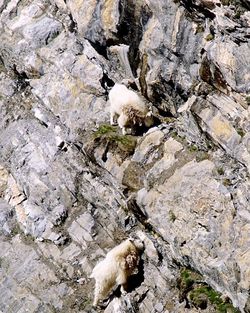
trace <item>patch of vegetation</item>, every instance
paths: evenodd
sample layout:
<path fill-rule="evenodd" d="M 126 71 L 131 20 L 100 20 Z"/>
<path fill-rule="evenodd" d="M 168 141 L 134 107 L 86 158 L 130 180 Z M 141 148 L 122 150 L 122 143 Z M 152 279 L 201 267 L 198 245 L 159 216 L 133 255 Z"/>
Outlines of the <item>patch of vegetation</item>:
<path fill-rule="evenodd" d="M 117 133 L 117 127 L 107 124 L 102 124 L 104 125 L 100 125 L 99 129 L 94 133 L 94 138 L 97 139 L 104 138 L 113 143 L 116 143 L 119 148 L 124 151 L 127 151 L 131 153 L 134 151 L 137 141 L 135 137 L 130 135 L 121 135 Z"/>
<path fill-rule="evenodd" d="M 132 136 L 125 136 L 115 135 L 117 136 L 113 136 L 112 139 L 116 141 L 119 145 L 119 143 L 123 146 L 128 148 L 129 150 L 133 150 L 135 148 L 136 142 L 133 138 Z"/>
<path fill-rule="evenodd" d="M 104 135 L 112 133 L 115 133 L 116 131 L 116 127 L 108 124 L 102 124 L 104 125 L 100 125 L 100 126 L 96 132 L 94 133 L 94 137 L 97 138 Z"/>
<path fill-rule="evenodd" d="M 206 41 L 210 41 L 214 39 L 214 35 L 212 34 L 208 34 L 205 39 Z"/>
<path fill-rule="evenodd" d="M 206 305 L 204 304 L 210 302 L 216 308 L 216 312 L 221 313 L 237 313 L 241 312 L 238 309 L 234 308 L 232 304 L 227 300 L 223 300 L 220 293 L 217 292 L 209 286 L 205 285 L 206 286 L 203 285 L 191 291 L 189 297 L 193 304 L 198 307 L 202 308 L 201 306 L 202 306 Z M 207 306 L 203 307 L 203 308 L 207 308 L 205 307 Z"/>
<path fill-rule="evenodd" d="M 190 305 L 201 309 L 206 309 L 208 305 L 212 305 L 216 310 L 216 312 L 221 313 L 241 313 L 238 309 L 234 308 L 232 304 L 228 298 L 224 300 L 222 297 L 222 295 L 204 282 L 201 275 L 191 270 L 192 269 L 182 268 L 180 273 L 180 277 L 177 282 L 177 285 L 180 290 L 180 299 L 182 302 L 185 298 L 188 303 L 189 307 Z"/>
<path fill-rule="evenodd" d="M 241 128 L 236 128 L 237 133 L 242 137 L 244 137 L 245 133 L 243 129 Z"/>
<path fill-rule="evenodd" d="M 182 268 L 181 270 L 180 277 L 178 284 L 179 288 L 182 290 L 188 290 L 196 281 L 200 281 L 202 278 L 203 277 L 199 274 L 191 270 L 186 268 Z"/>

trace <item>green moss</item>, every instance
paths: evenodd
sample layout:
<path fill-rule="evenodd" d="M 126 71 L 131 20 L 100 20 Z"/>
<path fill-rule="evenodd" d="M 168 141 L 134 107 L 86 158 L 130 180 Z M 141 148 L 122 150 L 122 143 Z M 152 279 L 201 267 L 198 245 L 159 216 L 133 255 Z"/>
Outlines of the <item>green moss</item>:
<path fill-rule="evenodd" d="M 217 292 L 209 286 L 202 286 L 195 289 L 190 292 L 190 300 L 195 304 L 201 303 L 200 302 L 201 298 L 204 302 L 205 297 L 212 305 L 214 305 L 216 309 L 216 312 L 221 313 L 227 313 L 231 312 L 233 313 L 237 313 L 240 311 L 238 310 L 232 306 L 232 304 L 227 301 L 225 301 L 221 298 L 221 294 Z"/>
<path fill-rule="evenodd" d="M 210 34 L 208 34 L 205 39 L 207 40 L 205 41 L 210 41 L 214 39 L 214 35 Z"/>
<path fill-rule="evenodd" d="M 129 136 L 123 136 L 115 135 L 111 137 L 113 138 L 112 139 L 116 141 L 122 145 L 129 147 L 134 147 L 135 143 L 135 141 Z"/>
<path fill-rule="evenodd" d="M 225 301 L 222 297 L 221 294 L 216 291 L 204 282 L 202 281 L 203 279 L 201 275 L 191 270 L 192 269 L 182 268 L 179 279 L 178 283 L 178 287 L 182 296 L 182 299 L 188 299 L 189 303 L 194 306 L 201 309 L 206 309 L 209 304 L 214 307 L 217 313 L 239 313 L 238 309 L 234 308 L 228 298 Z"/>
<path fill-rule="evenodd" d="M 242 137 L 246 136 L 245 135 L 245 133 L 243 129 L 241 128 L 236 128 L 237 133 Z"/>
<path fill-rule="evenodd" d="M 216 304 L 217 305 L 222 304 L 223 301 L 222 300 L 219 293 L 215 291 L 215 290 L 208 286 L 206 286 L 201 288 L 203 293 L 205 293 L 208 297 L 208 298 L 212 304 Z"/>
<path fill-rule="evenodd" d="M 110 138 L 110 139 L 116 142 L 118 146 L 121 150 L 125 150 L 128 151 L 133 152 L 136 146 L 136 139 L 132 136 L 125 136 L 115 135 Z"/>
<path fill-rule="evenodd" d="M 96 138 L 104 135 L 116 132 L 116 128 L 114 126 L 107 124 L 102 124 L 104 125 L 100 125 L 100 126 L 96 132 L 95 131 L 94 135 Z"/>
<path fill-rule="evenodd" d="M 202 278 L 200 274 L 194 272 L 189 269 L 185 268 L 184 268 L 181 270 L 180 279 L 182 289 L 187 289 L 191 287 L 196 281 L 201 279 Z"/>
<path fill-rule="evenodd" d="M 117 132 L 117 127 L 107 124 L 102 124 L 94 134 L 94 138 L 96 139 L 100 138 L 104 138 L 108 140 L 113 143 L 117 144 L 118 147 L 122 150 L 130 152 L 133 152 L 135 148 L 137 141 L 135 137 L 130 135 L 123 136 L 118 133 Z"/>

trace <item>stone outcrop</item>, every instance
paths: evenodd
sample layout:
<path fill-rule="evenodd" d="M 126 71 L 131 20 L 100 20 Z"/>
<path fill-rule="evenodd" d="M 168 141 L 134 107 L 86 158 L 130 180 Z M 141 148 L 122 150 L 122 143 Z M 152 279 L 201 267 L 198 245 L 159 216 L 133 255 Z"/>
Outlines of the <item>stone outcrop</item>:
<path fill-rule="evenodd" d="M 96 263 L 112 248 L 130 235 L 135 235 L 144 241 L 145 247 L 137 276 L 131 278 L 126 295 L 120 295 L 119 287 L 101 309 L 105 312 L 225 312 L 250 312 L 250 205 L 249 201 L 250 181 L 250 58 L 249 31 L 250 17 L 248 1 L 216 0 L 137 0 L 80 1 L 76 0 L 0 1 L 0 263 L 0 312 L 97 312 L 92 306 L 94 283 L 89 277 Z M 130 79 L 132 88 L 142 95 L 154 113 L 155 125 L 148 129 L 142 127 L 134 134 L 123 136 L 117 126 L 109 126 L 109 106 L 107 96 L 111 86 L 123 79 Z"/>

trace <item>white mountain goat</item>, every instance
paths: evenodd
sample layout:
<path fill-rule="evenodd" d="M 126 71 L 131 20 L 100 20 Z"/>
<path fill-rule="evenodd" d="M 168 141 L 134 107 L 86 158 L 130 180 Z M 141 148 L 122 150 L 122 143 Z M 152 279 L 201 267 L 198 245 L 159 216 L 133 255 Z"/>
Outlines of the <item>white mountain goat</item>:
<path fill-rule="evenodd" d="M 152 113 L 146 105 L 143 100 L 136 92 L 129 89 L 124 85 L 116 83 L 112 88 L 109 93 L 110 109 L 110 121 L 111 125 L 115 125 L 115 117 L 119 116 L 117 120 L 119 126 L 122 130 L 123 136 L 127 133 L 126 129 L 131 128 L 136 125 L 149 127 L 153 125 L 153 118 Z"/>
<path fill-rule="evenodd" d="M 95 288 L 93 306 L 97 306 L 99 300 L 103 300 L 108 297 L 113 290 L 120 285 L 121 287 L 121 293 L 126 293 L 124 288 L 126 285 L 128 277 L 135 273 L 137 269 L 139 263 L 140 257 L 140 252 L 143 248 L 143 244 L 142 241 L 129 238 L 108 252 L 104 260 L 100 261 L 94 268 L 90 277 L 95 279 Z"/>

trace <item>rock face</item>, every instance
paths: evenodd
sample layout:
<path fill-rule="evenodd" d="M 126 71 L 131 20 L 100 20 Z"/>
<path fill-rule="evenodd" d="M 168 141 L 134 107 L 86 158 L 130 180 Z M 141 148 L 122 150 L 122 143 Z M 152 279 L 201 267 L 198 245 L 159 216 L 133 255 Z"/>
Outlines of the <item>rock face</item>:
<path fill-rule="evenodd" d="M 201 312 L 250 312 L 250 198 L 250 51 L 249 36 L 250 18 L 248 1 L 115 0 L 102 1 L 57 0 L 0 1 L 0 269 L 0 312 L 96 312 L 92 307 L 94 283 L 89 277 L 94 265 L 112 248 L 130 235 L 135 235 L 143 240 L 145 247 L 138 274 L 132 278 L 126 295 L 120 295 L 117 289 L 103 308 L 103 312 Z M 155 125 L 149 129 L 140 128 L 135 134 L 123 136 L 118 128 L 109 125 L 109 105 L 107 95 L 110 87 L 124 79 L 134 80 L 131 88 L 136 89 L 151 107 L 155 118 Z M 203 293 L 196 298 L 197 291 L 190 292 L 191 286 L 177 279 L 185 279 L 186 267 L 201 277 L 192 283 L 192 288 L 204 286 Z M 223 295 L 213 302 L 208 291 L 212 288 Z"/>

